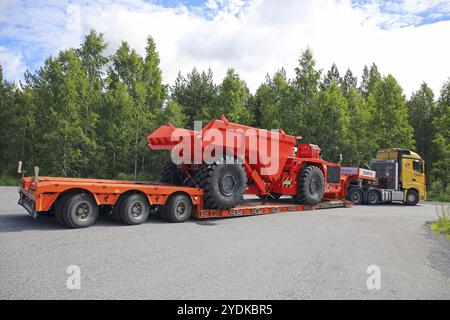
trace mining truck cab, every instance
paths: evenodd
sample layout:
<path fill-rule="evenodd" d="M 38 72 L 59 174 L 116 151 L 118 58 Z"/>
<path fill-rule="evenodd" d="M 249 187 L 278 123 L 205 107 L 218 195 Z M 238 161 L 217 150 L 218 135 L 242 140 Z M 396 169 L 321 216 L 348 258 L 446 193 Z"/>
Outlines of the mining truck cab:
<path fill-rule="evenodd" d="M 378 151 L 376 155 L 376 159 L 371 162 L 371 170 L 375 171 L 377 179 L 376 186 L 383 189 L 395 190 L 401 192 L 402 200 L 407 203 L 412 202 L 414 197 L 418 196 L 420 200 L 426 200 L 426 186 L 425 163 L 423 159 L 416 153 L 412 151 L 398 148 L 391 148 Z"/>

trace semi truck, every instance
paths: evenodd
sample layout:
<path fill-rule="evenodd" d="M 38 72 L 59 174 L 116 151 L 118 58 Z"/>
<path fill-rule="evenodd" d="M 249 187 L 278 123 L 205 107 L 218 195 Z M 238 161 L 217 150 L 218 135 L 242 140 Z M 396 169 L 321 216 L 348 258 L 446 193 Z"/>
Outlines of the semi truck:
<path fill-rule="evenodd" d="M 357 205 L 362 204 L 368 204 L 372 205 L 382 203 L 389 203 L 393 201 L 399 201 L 409 205 L 415 205 L 421 200 L 426 200 L 426 186 L 425 163 L 423 159 L 416 153 L 410 150 L 398 148 L 391 148 L 378 151 L 375 159 L 371 161 L 370 165 L 364 165 L 360 167 L 341 167 L 341 173 L 349 176 L 347 188 L 347 199 Z"/>
<path fill-rule="evenodd" d="M 191 218 L 212 218 L 312 210 L 347 206 L 352 202 L 356 204 L 372 204 L 400 200 L 412 205 L 425 198 L 423 162 L 417 154 L 398 149 L 382 150 L 368 168 L 343 168 L 339 165 L 322 159 L 320 147 L 312 144 L 295 144 L 299 138 L 285 134 L 283 130 L 270 134 L 265 130 L 235 124 L 223 117 L 219 120 L 213 120 L 200 131 L 184 130 L 174 140 L 175 127 L 170 124 L 162 126 L 148 136 L 148 147 L 155 150 L 173 150 L 177 148 L 181 140 L 188 140 L 192 148 L 188 157 L 184 157 L 184 162 L 174 163 L 173 159 L 168 160 L 162 168 L 160 182 L 147 182 L 54 177 L 41 177 L 36 166 L 34 176 L 22 178 L 19 182 L 19 204 L 35 217 L 40 214 L 52 214 L 61 225 L 71 228 L 88 227 L 95 223 L 100 213 L 108 213 L 119 223 L 130 225 L 142 224 L 152 212 L 158 213 L 160 217 L 171 222 L 183 222 Z M 250 155 L 261 153 L 260 136 L 268 137 L 268 146 L 273 138 L 279 142 L 270 157 L 279 164 L 270 174 L 267 170 L 268 162 L 264 162 L 258 157 L 252 163 Z M 224 138 L 231 130 L 239 133 L 236 139 L 243 142 L 241 149 L 226 139 L 204 139 L 211 129 Z M 196 163 L 194 158 L 195 152 L 202 152 L 211 148 L 224 151 L 228 158 L 212 153 L 213 159 L 204 159 Z M 255 195 L 262 199 L 248 199 L 248 195 Z M 420 163 L 422 173 L 417 172 Z"/>

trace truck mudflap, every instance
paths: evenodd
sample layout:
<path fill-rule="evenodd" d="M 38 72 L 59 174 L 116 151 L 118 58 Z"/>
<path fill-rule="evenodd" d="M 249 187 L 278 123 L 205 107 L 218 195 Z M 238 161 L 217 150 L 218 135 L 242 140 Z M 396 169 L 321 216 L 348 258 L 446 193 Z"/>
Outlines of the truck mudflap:
<path fill-rule="evenodd" d="M 24 208 L 25 208 L 28 213 L 34 216 L 36 215 L 35 205 L 34 201 L 31 200 L 22 193 L 20 193 L 20 195 L 18 203 L 20 205 Z"/>

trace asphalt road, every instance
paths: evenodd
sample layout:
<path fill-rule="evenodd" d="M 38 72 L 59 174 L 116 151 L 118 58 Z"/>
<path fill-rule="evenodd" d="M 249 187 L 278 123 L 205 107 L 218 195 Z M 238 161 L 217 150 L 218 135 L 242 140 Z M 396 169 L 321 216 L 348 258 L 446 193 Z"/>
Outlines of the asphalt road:
<path fill-rule="evenodd" d="M 412 207 L 397 205 L 363 206 L 261 216 L 202 221 L 194 220 L 180 224 L 165 223 L 154 217 L 141 226 L 120 226 L 104 215 L 92 228 L 73 230 L 60 227 L 53 218 L 41 216 L 36 221 L 18 205 L 16 188 L 0 187 L 0 299 L 7 299 L 120 299 L 450 299 L 450 241 L 430 231 L 427 223 L 436 219 L 435 205 L 428 204 Z M 66 283 L 69 276 L 66 272 L 69 265 L 78 265 L 81 271 L 80 281 L 81 289 L 68 289 Z M 366 283 L 369 276 L 366 269 L 372 265 L 379 266 L 381 288 L 369 290 Z"/>

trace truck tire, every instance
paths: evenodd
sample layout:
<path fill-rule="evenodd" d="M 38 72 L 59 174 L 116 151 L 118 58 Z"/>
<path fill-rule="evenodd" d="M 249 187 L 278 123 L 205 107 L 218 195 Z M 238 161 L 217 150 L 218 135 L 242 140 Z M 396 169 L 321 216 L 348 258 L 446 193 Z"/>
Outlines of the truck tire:
<path fill-rule="evenodd" d="M 166 203 L 162 209 L 164 217 L 168 220 L 175 223 L 183 222 L 187 220 L 191 217 L 193 207 L 190 199 L 187 195 L 183 194 L 175 194 L 168 199 Z"/>
<path fill-rule="evenodd" d="M 242 200 L 247 184 L 247 179 L 245 171 L 242 165 L 238 164 L 224 164 L 216 162 L 210 165 L 204 164 L 201 169 L 194 174 L 192 178 L 194 179 L 196 184 L 204 191 L 204 208 L 226 210 L 233 208 Z"/>
<path fill-rule="evenodd" d="M 135 194 L 130 194 L 126 196 L 123 200 L 119 209 L 120 220 L 125 224 L 130 225 L 137 225 L 142 223 L 146 221 L 148 217 L 150 207 L 147 199 L 141 194 L 133 193 Z"/>
<path fill-rule="evenodd" d="M 355 204 L 356 205 L 360 205 L 364 203 L 364 191 L 359 188 L 350 188 L 350 189 L 348 192 L 348 200 Z"/>
<path fill-rule="evenodd" d="M 68 227 L 75 228 L 83 228 L 88 227 L 94 224 L 98 217 L 98 206 L 90 194 L 84 193 L 74 193 L 76 194 L 71 194 L 64 198 L 64 202 L 62 212 L 63 217 L 64 221 Z"/>
<path fill-rule="evenodd" d="M 412 189 L 411 189 L 407 191 L 406 197 L 406 201 L 405 203 L 410 206 L 418 205 L 416 204 L 420 201 L 419 196 L 419 195 L 417 191 Z"/>
<path fill-rule="evenodd" d="M 375 205 L 379 203 L 380 201 L 380 195 L 378 191 L 372 189 L 367 192 L 367 196 L 366 203 L 370 205 Z"/>
<path fill-rule="evenodd" d="M 182 181 L 182 176 L 179 170 L 176 165 L 171 161 L 173 160 L 168 160 L 163 166 L 161 170 L 160 177 L 160 182 L 167 183 L 179 186 L 182 185 L 183 179 Z"/>
<path fill-rule="evenodd" d="M 324 177 L 321 169 L 315 166 L 304 166 L 298 176 L 297 187 L 297 193 L 294 197 L 294 200 L 296 203 L 308 205 L 315 205 L 319 203 L 322 199 L 324 192 Z"/>

